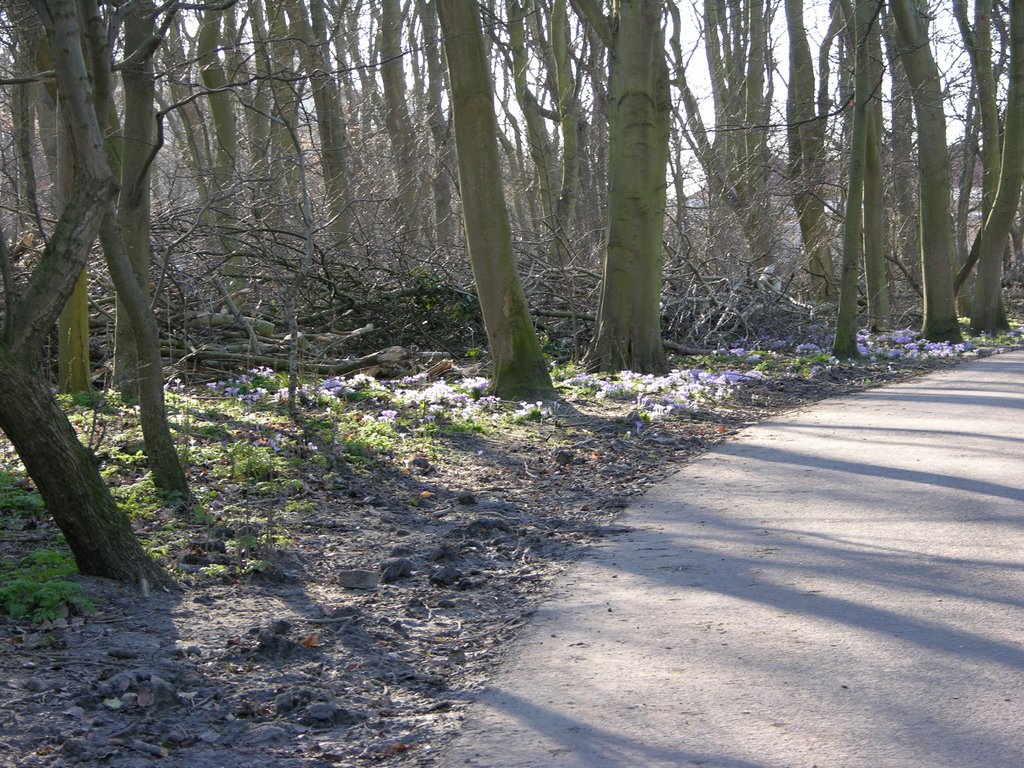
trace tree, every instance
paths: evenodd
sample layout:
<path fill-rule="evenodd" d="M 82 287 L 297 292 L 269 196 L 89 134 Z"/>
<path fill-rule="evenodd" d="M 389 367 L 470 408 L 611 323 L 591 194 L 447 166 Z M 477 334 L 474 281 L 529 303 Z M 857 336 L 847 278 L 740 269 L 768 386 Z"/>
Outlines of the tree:
<path fill-rule="evenodd" d="M 493 361 L 493 387 L 498 396 L 507 399 L 554 398 L 554 390 L 533 326 L 515 264 L 510 227 L 502 186 L 491 78 L 477 3 L 463 0 L 438 0 L 438 8 L 448 66 L 464 222 L 470 258 Z"/>
<path fill-rule="evenodd" d="M 954 295 L 952 269 L 955 247 L 950 211 L 951 182 L 949 156 L 946 141 L 946 125 L 940 75 L 929 45 L 926 18 L 917 0 L 891 0 L 891 11 L 895 20 L 900 60 L 909 80 L 917 123 L 920 230 L 919 244 L 923 287 L 924 318 L 922 334 L 932 341 L 959 341 L 961 337 Z"/>
<path fill-rule="evenodd" d="M 841 21 L 840 14 L 835 13 L 821 49 L 819 80 L 820 84 L 816 95 L 814 71 L 804 18 L 804 0 L 786 0 L 785 7 L 790 44 L 789 53 L 790 76 L 787 103 L 787 123 L 790 181 L 794 188 L 794 202 L 806 257 L 811 296 L 819 302 L 834 300 L 837 292 L 837 282 L 832 257 L 831 235 L 825 210 L 823 182 L 824 178 L 826 123 L 830 101 L 828 97 L 828 49 Z"/>
<path fill-rule="evenodd" d="M 662 242 L 666 197 L 666 170 L 669 152 L 670 119 L 669 72 L 666 64 L 661 0 L 625 0 L 617 4 L 610 19 L 602 15 L 594 2 L 575 2 L 609 47 L 610 96 L 608 172 L 608 216 L 595 335 L 587 356 L 587 367 L 593 370 L 659 372 L 666 367 L 660 324 L 662 269 Z"/>
<path fill-rule="evenodd" d="M 846 208 L 843 229 L 843 253 L 840 277 L 840 297 L 836 331 L 832 351 L 836 357 L 854 357 L 858 356 L 857 337 L 857 289 L 863 221 L 865 182 L 865 172 L 868 159 L 868 139 L 872 117 L 870 111 L 871 88 L 868 49 L 871 27 L 877 23 L 878 0 L 856 0 L 854 9 L 847 13 L 850 39 L 855 51 L 854 76 L 853 121 L 847 182 Z"/>
<path fill-rule="evenodd" d="M 994 333 L 1009 327 L 1002 303 L 1003 254 L 1020 198 L 1024 171 L 1024 81 L 1024 3 L 1010 3 L 1010 66 L 1005 120 L 1001 130 L 996 99 L 996 80 L 992 62 L 991 1 L 976 0 L 973 29 L 967 15 L 967 0 L 956 0 L 954 8 L 965 46 L 970 56 L 976 81 L 981 117 L 983 178 L 982 215 L 983 221 L 978 243 L 977 274 L 971 312 L 971 327 L 973 331 Z"/>
<path fill-rule="evenodd" d="M 74 287 L 74 282 L 84 265 L 103 218 L 110 215 L 117 186 L 107 161 L 81 42 L 83 31 L 73 0 L 34 0 L 33 4 L 45 26 L 51 42 L 62 112 L 75 153 L 74 172 L 66 204 L 35 270 L 19 296 L 6 295 L 7 310 L 0 347 L 0 428 L 8 436 L 67 540 L 81 572 L 136 583 L 145 580 L 154 585 L 170 584 L 168 577 L 142 549 L 124 513 L 117 506 L 103 482 L 95 458 L 80 442 L 50 391 L 40 367 L 44 339 Z"/>

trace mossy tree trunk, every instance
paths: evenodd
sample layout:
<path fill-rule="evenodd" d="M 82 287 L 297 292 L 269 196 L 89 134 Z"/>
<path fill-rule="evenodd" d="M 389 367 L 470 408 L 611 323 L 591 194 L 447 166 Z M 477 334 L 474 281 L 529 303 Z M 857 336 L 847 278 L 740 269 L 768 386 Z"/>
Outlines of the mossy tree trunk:
<path fill-rule="evenodd" d="M 5 395 L 0 410 L 0 427 L 11 441 L 42 496 L 48 509 L 67 541 L 80 572 L 136 584 L 143 578 L 152 586 L 170 585 L 169 578 L 141 547 L 124 513 L 118 507 L 101 477 L 95 456 L 80 443 L 72 427 L 50 392 L 44 377 L 32 360 L 36 356 L 20 357 L 0 346 L 0 386 Z"/>
<path fill-rule="evenodd" d="M 991 4 L 976 0 L 973 31 L 966 18 L 966 1 L 954 2 L 965 46 L 969 52 L 977 81 L 982 130 L 984 178 L 983 189 L 983 225 L 980 237 L 977 273 L 972 304 L 971 327 L 974 331 L 994 333 L 1009 327 L 1002 300 L 1003 257 L 1012 223 L 1018 207 L 1024 175 L 1024 3 L 1013 2 L 1010 8 L 1010 56 L 1007 101 L 1004 126 L 1000 129 L 996 97 L 996 84 L 992 61 Z"/>
<path fill-rule="evenodd" d="M 552 399 L 555 392 L 537 339 L 516 268 L 509 221 L 503 190 L 491 77 L 477 3 L 463 0 L 437 0 L 448 66 L 463 212 L 469 253 L 492 356 L 494 391 L 503 399 Z"/>
<path fill-rule="evenodd" d="M 951 179 L 943 95 L 940 76 L 929 42 L 926 17 L 916 0 L 892 0 L 890 6 L 895 22 L 901 62 L 909 80 L 917 124 L 920 227 L 919 243 L 923 289 L 924 317 L 922 334 L 931 341 L 960 341 L 961 337 L 953 288 L 953 266 L 955 254 L 955 243 L 950 212 Z"/>
<path fill-rule="evenodd" d="M 344 242 L 351 237 L 352 221 L 350 209 L 352 195 L 348 183 L 348 140 L 342 115 L 340 90 L 334 74 L 327 37 L 327 23 L 324 3 L 320 0 L 304 3 L 297 0 L 288 0 L 287 7 L 292 27 L 298 38 L 295 42 L 297 53 L 304 67 L 312 76 L 310 84 L 316 117 L 317 134 L 320 140 L 319 152 L 323 176 L 328 214 L 327 226 L 332 235 Z"/>
<path fill-rule="evenodd" d="M 589 369 L 610 371 L 631 370 L 647 373 L 662 372 L 667 366 L 661 337 L 660 308 L 662 276 L 662 237 L 664 224 L 671 109 L 662 20 L 663 3 L 659 0 L 633 0 L 617 4 L 617 15 L 605 22 L 610 35 L 609 55 L 610 87 L 607 231 L 595 335 L 585 361 Z"/>
<path fill-rule="evenodd" d="M 882 103 L 879 97 L 883 74 L 880 27 L 880 20 L 876 15 L 868 35 L 868 85 L 871 94 L 868 106 L 868 125 L 866 145 L 864 189 L 864 245 L 865 279 L 868 301 L 868 329 L 874 333 L 884 330 L 889 326 L 891 312 L 889 290 L 889 279 L 885 256 L 885 211 L 884 172 L 882 158 L 883 126 Z"/>
<path fill-rule="evenodd" d="M 132 254 L 121 226 L 122 219 L 148 212 L 149 189 L 146 162 L 149 154 L 143 155 L 140 147 L 134 147 L 127 162 L 123 154 L 120 160 L 112 156 L 110 141 L 105 144 L 107 168 L 120 167 L 127 183 L 121 190 L 121 209 L 111 201 L 106 206 L 99 233 L 105 260 L 115 288 L 122 323 L 126 321 L 135 364 L 133 390 L 138 394 L 140 419 L 148 462 L 157 488 L 184 501 L 189 495 L 187 484 L 170 431 L 165 407 L 163 370 L 158 327 L 148 298 L 148 227 L 144 227 L 147 241 L 141 244 L 135 231 L 131 243 L 143 250 Z M 114 88 L 107 29 L 95 0 L 79 0 L 84 45 L 89 58 L 97 125 L 104 126 L 104 117 L 110 114 Z M 147 116 L 153 120 L 153 103 L 136 104 L 144 122 Z M 141 57 L 152 43 L 155 36 L 142 33 L 137 38 L 147 48 L 139 53 Z M 134 124 L 132 136 L 141 139 L 146 132 L 145 127 Z M 128 91 L 139 88 L 150 93 L 142 83 L 133 83 L 130 75 Z M 140 273 L 140 260 L 145 262 L 146 271 Z M 135 9 L 145 14 L 145 6 Z M 151 144 L 141 146 L 151 150 Z"/>
<path fill-rule="evenodd" d="M 816 100 L 814 66 L 807 38 L 803 0 L 786 0 L 785 7 L 790 44 L 789 51 L 790 76 L 787 103 L 787 129 L 790 181 L 794 188 L 794 207 L 797 213 L 805 255 L 810 297 L 819 302 L 833 302 L 837 295 L 837 280 L 832 259 L 831 234 L 825 209 L 823 184 L 824 176 L 824 144 L 830 101 L 823 95 L 828 93 L 828 56 L 823 55 L 818 92 L 824 96 Z M 840 16 L 835 14 L 822 47 L 825 52 L 836 34 Z"/>
<path fill-rule="evenodd" d="M 118 201 L 118 217 L 136 282 L 147 295 L 151 257 L 150 226 L 150 177 L 147 163 L 155 141 L 155 92 L 151 42 L 154 36 L 154 8 L 152 0 L 144 0 L 133 5 L 124 22 L 124 46 L 129 55 L 121 73 L 124 102 L 123 137 L 120 148 L 121 192 Z M 133 330 L 122 296 L 118 294 L 116 306 L 115 348 L 112 384 L 131 401 L 137 399 L 139 394 L 138 378 L 139 362 Z"/>
<path fill-rule="evenodd" d="M 43 344 L 86 261 L 103 217 L 112 209 L 117 185 L 106 159 L 105 144 L 96 115 L 91 79 L 87 71 L 82 48 L 83 30 L 76 4 L 71 0 L 39 0 L 33 4 L 50 36 L 62 113 L 75 154 L 74 174 L 64 209 L 37 264 L 20 295 L 8 305 L 0 349 L 0 426 L 18 453 L 70 547 L 81 572 L 136 583 L 144 579 L 152 585 L 170 585 L 170 579 L 145 552 L 103 482 L 95 459 L 80 442 L 55 400 L 40 369 Z"/>
<path fill-rule="evenodd" d="M 849 38 L 855 49 L 854 78 L 854 109 L 847 181 L 847 192 L 843 234 L 843 252 L 840 276 L 840 300 L 836 331 L 832 351 L 836 357 L 847 358 L 858 356 L 857 335 L 858 276 L 863 228 L 863 208 L 869 132 L 871 87 L 868 54 L 868 39 L 871 27 L 878 19 L 872 12 L 872 7 L 877 8 L 877 0 L 856 0 L 855 7 L 848 14 Z"/>

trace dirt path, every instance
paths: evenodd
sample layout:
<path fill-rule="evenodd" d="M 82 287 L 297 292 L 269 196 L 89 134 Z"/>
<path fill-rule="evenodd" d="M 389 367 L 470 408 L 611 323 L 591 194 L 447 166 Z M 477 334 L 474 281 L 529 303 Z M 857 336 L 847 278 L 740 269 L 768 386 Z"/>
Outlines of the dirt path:
<path fill-rule="evenodd" d="M 470 713 L 465 727 L 439 766 L 636 766 L 940 768 L 1024 766 L 1024 353 L 1016 351 L 901 384 L 825 402 L 756 427 L 696 460 L 644 497 L 620 522 L 634 530 L 608 541 L 571 571 L 563 586 L 541 609 L 503 670 Z"/>

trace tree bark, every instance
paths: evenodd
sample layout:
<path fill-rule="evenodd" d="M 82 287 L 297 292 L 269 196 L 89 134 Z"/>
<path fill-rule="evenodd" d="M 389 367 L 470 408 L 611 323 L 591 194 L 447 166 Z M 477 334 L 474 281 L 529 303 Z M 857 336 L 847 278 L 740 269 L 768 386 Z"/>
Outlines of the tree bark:
<path fill-rule="evenodd" d="M 984 181 L 984 219 L 980 239 L 978 265 L 972 306 L 971 327 L 972 331 L 993 333 L 1010 328 L 1002 302 L 1003 256 L 1010 230 L 1020 199 L 1024 170 L 1024 153 L 1021 148 L 1024 143 L 1024 4 L 1017 2 L 1010 5 L 1010 66 L 1005 123 L 1002 132 L 1002 148 L 999 147 L 999 123 L 995 100 L 995 80 L 992 64 L 990 21 L 988 7 L 976 0 L 977 6 L 974 38 L 967 34 L 966 25 L 961 22 L 961 28 L 976 71 L 982 118 Z"/>
<path fill-rule="evenodd" d="M 664 224 L 671 111 L 667 64 L 665 58 L 661 0 L 633 0 L 619 3 L 618 14 L 611 24 L 614 31 L 610 55 L 610 92 L 607 235 L 594 340 L 587 354 L 587 367 L 593 370 L 617 371 L 626 369 L 646 373 L 662 372 L 667 366 L 661 335 L 662 236 Z"/>
<path fill-rule="evenodd" d="M 150 223 L 151 194 L 148 162 L 155 142 L 156 109 L 152 58 L 151 54 L 133 58 L 121 71 L 124 102 L 123 139 L 121 143 L 121 193 L 118 200 L 118 218 L 136 283 L 148 298 L 149 271 L 151 260 Z M 117 296 L 113 384 L 129 401 L 139 398 L 138 374 L 140 363 L 131 324 L 121 294 Z M 124 45 L 129 56 L 151 42 L 154 35 L 154 8 L 152 0 L 145 0 L 133 6 L 124 23 Z"/>
<path fill-rule="evenodd" d="M 437 0 L 449 72 L 463 214 L 470 257 L 493 360 L 493 386 L 497 395 L 505 399 L 554 399 L 554 390 L 534 329 L 516 269 L 509 222 L 502 186 L 491 78 L 477 4 L 459 0 Z"/>
<path fill-rule="evenodd" d="M 858 270 L 863 226 L 864 187 L 871 116 L 869 106 L 871 88 L 868 55 L 868 38 L 872 22 L 872 7 L 877 0 L 857 0 L 849 24 L 849 37 L 855 49 L 854 80 L 854 109 L 849 164 L 848 168 L 846 205 L 843 229 L 843 253 L 840 280 L 840 298 L 836 332 L 832 350 L 835 357 L 850 358 L 859 356 L 857 341 Z"/>
<path fill-rule="evenodd" d="M 81 573 L 137 584 L 144 578 L 150 586 L 166 587 L 172 583 L 169 577 L 143 550 L 133 532 L 126 515 L 119 509 L 101 477 L 96 459 L 79 441 L 72 427 L 52 396 L 41 372 L 24 358 L 19 359 L 0 346 L 0 388 L 5 394 L 0 407 L 0 428 L 11 441 L 42 496 L 50 513 L 66 539 Z"/>
<path fill-rule="evenodd" d="M 910 83 L 917 123 L 920 224 L 920 254 L 922 269 L 924 304 L 923 336 L 933 341 L 960 341 L 961 337 L 953 289 L 952 265 L 955 253 L 955 245 L 950 214 L 951 180 L 943 96 L 939 72 L 932 54 L 927 32 L 926 20 L 916 0 L 892 0 L 891 5 L 900 46 L 900 58 Z"/>
<path fill-rule="evenodd" d="M 804 21 L 803 0 L 786 0 L 787 25 L 790 41 L 790 74 L 787 110 L 790 182 L 794 188 L 794 207 L 797 213 L 805 255 L 811 297 L 819 302 L 834 301 L 837 295 L 837 282 L 832 257 L 831 237 L 825 212 L 823 182 L 825 132 L 827 117 L 816 110 L 814 69 Z M 835 33 L 833 26 L 840 22 L 837 13 L 822 48 L 826 50 Z M 822 66 L 820 77 L 823 92 L 827 92 L 828 70 Z"/>
<path fill-rule="evenodd" d="M 78 441 L 71 426 L 57 404 L 39 367 L 43 342 L 73 288 L 74 281 L 84 265 L 103 216 L 111 209 L 117 186 L 106 159 L 105 144 L 97 119 L 93 90 L 82 49 L 83 29 L 73 0 L 36 0 L 33 4 L 50 36 L 61 107 L 75 153 L 75 173 L 64 209 L 38 263 L 17 302 L 7 308 L 0 359 L 0 427 L 10 439 L 59 527 L 64 533 L 81 572 L 136 583 L 143 579 L 156 586 L 171 582 L 139 545 L 123 512 L 119 510 L 104 485 L 95 460 Z"/>

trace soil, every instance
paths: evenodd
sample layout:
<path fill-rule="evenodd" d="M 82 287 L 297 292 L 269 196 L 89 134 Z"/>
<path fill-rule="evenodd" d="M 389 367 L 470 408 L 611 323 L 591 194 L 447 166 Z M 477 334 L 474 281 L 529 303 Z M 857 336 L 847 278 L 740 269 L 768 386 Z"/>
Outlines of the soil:
<path fill-rule="evenodd" d="M 661 421 L 637 430 L 628 405 L 589 400 L 569 402 L 558 418 L 500 435 L 459 434 L 440 439 L 438 453 L 331 484 L 313 473 L 307 478 L 313 503 L 279 514 L 290 538 L 275 549 L 263 573 L 185 586 L 177 592 L 148 594 L 97 579 L 78 578 L 99 609 L 92 614 L 35 627 L 0 616 L 0 766 L 106 766 L 126 768 L 156 764 L 202 768 L 394 765 L 432 766 L 466 710 L 555 578 L 598 541 L 627 531 L 617 520 L 628 501 L 691 458 L 750 424 L 805 403 L 956 364 L 944 359 L 925 363 L 875 363 L 822 371 L 815 377 L 745 382 L 728 400 L 691 418 Z M 206 531 L 204 538 L 197 536 L 179 564 L 185 570 L 231 558 Z M 14 557 L 53 536 L 44 524 L 4 541 L 2 555 Z"/>

